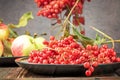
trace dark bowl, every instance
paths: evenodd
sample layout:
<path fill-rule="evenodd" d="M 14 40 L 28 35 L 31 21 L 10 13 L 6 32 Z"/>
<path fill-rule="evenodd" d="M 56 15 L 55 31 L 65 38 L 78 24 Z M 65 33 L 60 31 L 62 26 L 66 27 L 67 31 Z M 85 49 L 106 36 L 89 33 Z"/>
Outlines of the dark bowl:
<path fill-rule="evenodd" d="M 15 61 L 18 65 L 27 70 L 34 73 L 39 74 L 45 75 L 60 76 L 85 76 L 85 70 L 86 70 L 83 66 L 82 64 L 70 65 L 72 64 L 42 64 L 28 63 L 27 58 L 18 58 L 20 59 L 16 59 Z M 117 63 L 103 64 L 97 65 L 99 66 L 95 68 L 95 70 L 92 75 L 94 76 L 95 75 L 106 74 L 115 72 L 119 67 L 120 69 L 120 62 L 115 62 Z"/>

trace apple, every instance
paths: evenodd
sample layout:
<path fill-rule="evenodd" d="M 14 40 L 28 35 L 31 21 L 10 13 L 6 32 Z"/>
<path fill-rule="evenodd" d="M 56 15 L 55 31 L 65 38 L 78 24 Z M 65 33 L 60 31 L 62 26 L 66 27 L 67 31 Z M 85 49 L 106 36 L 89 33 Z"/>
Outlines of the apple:
<path fill-rule="evenodd" d="M 8 38 L 9 36 L 9 31 L 8 26 L 4 24 L 1 22 L 0 23 L 0 40 L 4 40 Z"/>
<path fill-rule="evenodd" d="M 1 40 L 0 42 L 0 58 L 2 56 L 4 48 Z"/>
<path fill-rule="evenodd" d="M 36 49 L 35 43 L 34 42 L 34 38 L 32 36 L 26 35 L 20 35 L 22 36 L 18 36 L 17 39 L 16 37 L 12 43 L 11 48 L 11 49 L 13 56 L 29 56 L 29 54 L 31 51 Z"/>
<path fill-rule="evenodd" d="M 45 39 L 46 38 L 41 37 L 37 37 L 33 40 L 35 41 L 36 49 L 41 50 L 46 46 L 43 44 L 43 43 Z"/>

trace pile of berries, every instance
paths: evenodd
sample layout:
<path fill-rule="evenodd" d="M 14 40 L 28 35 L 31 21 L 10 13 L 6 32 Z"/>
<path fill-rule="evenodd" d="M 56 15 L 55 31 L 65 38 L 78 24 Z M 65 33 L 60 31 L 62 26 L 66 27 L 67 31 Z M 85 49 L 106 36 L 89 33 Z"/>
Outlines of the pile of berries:
<path fill-rule="evenodd" d="M 50 41 L 44 41 L 44 43 L 47 47 L 40 51 L 38 50 L 34 50 L 31 52 L 29 57 L 28 60 L 29 63 L 46 64 L 72 64 L 70 65 L 79 64 L 83 64 L 84 68 L 86 68 L 86 73 L 85 71 L 86 76 L 91 76 L 92 72 L 93 72 L 95 67 L 96 67 L 100 64 L 103 64 L 116 62 L 120 62 L 120 58 L 116 56 L 116 52 L 112 48 L 108 48 L 108 46 L 107 45 L 103 45 L 100 47 L 99 47 L 96 45 L 90 46 L 92 45 L 87 45 L 85 48 L 81 46 L 78 42 L 76 42 L 72 36 L 70 36 L 61 40 L 56 40 L 55 37 L 51 36 L 50 39 Z"/>
<path fill-rule="evenodd" d="M 75 4 L 77 0 L 34 0 L 37 5 L 40 9 L 41 10 L 39 10 L 37 15 L 39 16 L 43 16 L 49 18 L 54 18 L 58 19 L 59 18 L 59 14 L 60 14 L 64 11 L 65 12 L 65 16 L 67 16 Z M 79 0 L 77 4 L 73 10 L 72 13 L 73 17 L 74 15 L 73 22 L 75 25 L 78 25 L 78 22 L 80 25 L 80 23 L 84 24 L 84 19 L 81 15 L 83 11 L 82 12 L 83 8 L 83 7 L 85 0 Z M 90 1 L 92 0 L 88 0 L 86 1 Z"/>

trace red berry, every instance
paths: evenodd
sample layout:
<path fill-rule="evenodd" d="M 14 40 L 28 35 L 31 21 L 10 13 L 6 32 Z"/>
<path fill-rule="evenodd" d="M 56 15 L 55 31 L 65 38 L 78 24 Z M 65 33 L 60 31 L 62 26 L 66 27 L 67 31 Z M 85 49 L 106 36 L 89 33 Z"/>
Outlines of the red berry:
<path fill-rule="evenodd" d="M 94 71 L 94 67 L 92 66 L 90 66 L 89 69 L 92 73 Z"/>
<path fill-rule="evenodd" d="M 86 48 L 87 50 L 91 50 L 92 48 L 92 46 L 91 45 L 87 45 Z"/>
<path fill-rule="evenodd" d="M 86 70 L 85 72 L 86 76 L 91 76 L 92 72 L 90 70 Z"/>
<path fill-rule="evenodd" d="M 54 36 L 50 36 L 50 40 L 54 40 L 56 38 Z"/>
<path fill-rule="evenodd" d="M 86 62 L 83 64 L 84 68 L 90 68 L 90 63 L 88 62 Z"/>
<path fill-rule="evenodd" d="M 98 62 L 94 61 L 93 63 L 92 61 L 92 66 L 97 67 L 98 66 Z"/>

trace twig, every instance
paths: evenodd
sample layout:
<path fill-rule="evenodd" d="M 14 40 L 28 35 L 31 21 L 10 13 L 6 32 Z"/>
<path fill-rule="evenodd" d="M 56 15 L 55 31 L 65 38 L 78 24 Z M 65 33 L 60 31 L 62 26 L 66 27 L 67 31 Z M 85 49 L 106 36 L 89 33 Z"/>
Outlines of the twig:
<path fill-rule="evenodd" d="M 112 38 L 106 34 L 96 28 L 92 26 L 89 27 L 91 28 L 98 32 L 107 38 L 111 40 L 113 46 L 111 47 L 114 48 L 114 42 L 113 38 Z"/>
<path fill-rule="evenodd" d="M 113 40 L 115 44 L 116 41 L 116 43 L 120 43 L 120 40 Z M 105 41 L 107 42 L 102 42 L 105 43 L 111 43 L 113 41 Z"/>
<path fill-rule="evenodd" d="M 67 23 L 66 22 L 69 18 L 72 12 L 77 5 L 77 2 L 78 4 L 79 0 L 77 0 L 75 4 L 72 8 L 70 12 L 65 20 L 63 24 Z"/>

